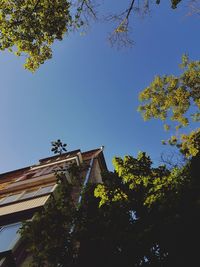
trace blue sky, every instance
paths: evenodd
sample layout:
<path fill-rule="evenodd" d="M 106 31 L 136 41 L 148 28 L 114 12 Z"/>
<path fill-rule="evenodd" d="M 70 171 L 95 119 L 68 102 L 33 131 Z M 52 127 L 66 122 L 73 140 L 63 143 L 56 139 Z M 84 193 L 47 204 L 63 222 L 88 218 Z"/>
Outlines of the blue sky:
<path fill-rule="evenodd" d="M 199 32 L 199 16 L 187 16 L 188 9 L 182 4 L 177 10 L 170 10 L 166 2 L 152 10 L 151 14 L 144 19 L 138 18 L 133 18 L 133 37 L 135 44 L 132 49 L 124 50 L 117 50 L 110 47 L 106 39 L 110 27 L 105 23 L 92 24 L 86 35 L 82 36 L 78 33 L 67 36 L 64 41 L 55 43 L 53 58 L 44 64 L 37 72 L 33 74 L 23 69 L 22 65 L 24 58 L 19 58 L 4 52 L 0 53 L 0 141 L 1 152 L 0 157 L 0 173 L 36 163 L 39 159 L 51 155 L 50 148 L 50 142 L 59 138 L 68 144 L 68 150 L 78 149 L 85 150 L 92 149 L 104 145 L 106 159 L 110 170 L 113 156 L 123 156 L 129 154 L 136 155 L 139 150 L 147 151 L 154 161 L 159 162 L 161 152 L 171 150 L 161 145 L 160 141 L 168 136 L 163 130 L 161 122 L 157 121 L 144 122 L 141 116 L 137 111 L 139 92 L 147 86 L 156 74 L 179 74 L 178 66 L 183 53 L 188 53 L 191 59 L 198 59 L 200 43 Z M 110 0 L 108 7 L 112 8 L 113 4 L 117 8 L 116 1 Z"/>

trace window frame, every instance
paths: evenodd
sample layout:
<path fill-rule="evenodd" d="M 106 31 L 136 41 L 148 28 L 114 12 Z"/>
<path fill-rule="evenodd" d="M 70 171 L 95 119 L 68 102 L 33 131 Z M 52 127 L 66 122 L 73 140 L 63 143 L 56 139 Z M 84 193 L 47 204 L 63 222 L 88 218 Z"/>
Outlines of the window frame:
<path fill-rule="evenodd" d="M 5 205 L 9 205 L 20 201 L 24 201 L 38 197 L 50 194 L 54 191 L 57 186 L 57 184 L 51 184 L 47 185 L 44 185 L 39 187 L 35 190 L 29 190 L 29 189 L 21 191 L 20 193 L 14 194 L 10 194 L 6 196 L 5 196 L 1 199 L 0 200 L 0 207 Z M 15 195 L 16 195 L 16 198 L 13 200 L 6 203 L 2 203 L 8 198 Z M 40 193 L 39 193 L 43 188 L 47 188 L 50 187 L 50 190 L 48 192 Z M 24 198 L 23 197 L 26 193 L 30 193 L 28 192 L 34 192 L 33 196 L 31 196 Z"/>
<path fill-rule="evenodd" d="M 15 223 L 14 223 L 2 226 L 1 228 L 0 226 L 0 237 L 1 239 L 1 235 L 2 231 L 3 231 L 14 226 L 19 226 L 16 232 L 15 231 L 15 236 L 12 237 L 9 242 L 7 246 L 7 251 L 6 249 L 1 251 L 0 249 L 0 254 L 4 253 L 8 251 L 11 251 L 14 247 L 20 238 L 20 236 L 19 232 L 18 232 L 22 224 L 21 222 L 17 222 Z"/>

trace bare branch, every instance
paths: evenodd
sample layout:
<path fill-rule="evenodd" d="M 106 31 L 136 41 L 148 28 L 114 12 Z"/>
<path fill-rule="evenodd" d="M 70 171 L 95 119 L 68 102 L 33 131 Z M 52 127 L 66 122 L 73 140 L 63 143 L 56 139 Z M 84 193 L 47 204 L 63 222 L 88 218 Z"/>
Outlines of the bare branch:
<path fill-rule="evenodd" d="M 146 14 L 149 9 L 149 0 L 142 0 L 144 1 L 139 0 L 136 2 L 135 0 L 131 0 L 128 6 L 125 10 L 118 14 L 110 15 L 107 18 L 108 21 L 114 22 L 117 26 L 109 36 L 109 41 L 111 45 L 112 46 L 116 46 L 117 48 L 126 47 L 130 47 L 133 45 L 133 41 L 130 36 L 131 36 L 130 18 L 134 11 L 135 15 L 136 14 L 140 13 L 141 14 L 145 13 Z"/>
<path fill-rule="evenodd" d="M 88 15 L 93 17 L 93 19 L 97 19 L 97 13 L 95 9 L 97 5 L 93 2 L 90 0 L 81 0 L 79 1 L 78 2 L 78 12 L 80 16 L 83 15 L 85 16 Z"/>
<path fill-rule="evenodd" d="M 173 151 L 166 153 L 162 153 L 160 157 L 160 161 L 163 165 L 164 163 L 168 169 L 171 169 L 176 167 L 180 167 L 184 165 L 186 161 L 186 159 L 183 154 Z"/>
<path fill-rule="evenodd" d="M 195 14 L 200 15 L 200 1 L 198 0 L 191 0 L 188 5 L 190 12 L 189 11 L 188 15 L 192 15 Z"/>
<path fill-rule="evenodd" d="M 124 31 L 126 30 L 119 32 L 121 31 L 116 31 L 116 30 L 113 32 L 111 32 L 108 38 L 109 42 L 113 48 L 114 46 L 117 47 L 119 49 L 123 47 L 124 48 L 128 47 L 132 47 L 134 43 L 132 39 L 130 37 L 130 28 L 129 26 L 129 31 Z"/>
<path fill-rule="evenodd" d="M 75 0 L 71 2 L 71 6 L 73 7 L 73 12 L 74 10 L 73 16 L 74 18 L 72 22 L 72 29 L 70 30 L 75 30 L 75 31 L 81 27 L 83 29 L 81 33 L 82 33 L 86 32 L 88 28 L 91 23 L 91 19 L 93 20 L 97 20 L 97 11 L 96 13 L 97 7 L 98 6 L 95 2 L 95 0 Z"/>
<path fill-rule="evenodd" d="M 128 9 L 127 10 L 126 20 L 127 18 L 127 21 L 133 9 L 134 4 L 135 0 L 132 0 Z"/>
<path fill-rule="evenodd" d="M 93 16 L 95 19 L 97 18 L 96 13 L 94 10 L 92 4 L 91 6 L 91 1 L 87 0 L 82 1 L 86 4 L 85 5 L 89 11 Z"/>

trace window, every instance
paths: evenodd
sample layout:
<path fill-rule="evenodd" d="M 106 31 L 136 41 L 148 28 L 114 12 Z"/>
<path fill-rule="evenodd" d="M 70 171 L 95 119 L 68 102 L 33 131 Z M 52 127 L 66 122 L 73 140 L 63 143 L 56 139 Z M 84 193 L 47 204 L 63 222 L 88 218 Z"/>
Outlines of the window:
<path fill-rule="evenodd" d="M 25 191 L 21 197 L 19 199 L 21 200 L 30 198 L 35 196 L 37 191 L 27 191 L 29 192 Z"/>
<path fill-rule="evenodd" d="M 21 192 L 17 194 L 6 196 L 0 199 L 0 205 L 7 204 L 14 202 L 14 201 L 23 200 L 38 196 L 43 196 L 41 195 L 47 194 L 52 192 L 55 186 L 56 185 L 51 185 L 47 186 L 44 186 L 31 191 L 27 191 Z"/>
<path fill-rule="evenodd" d="M 53 191 L 54 185 L 49 185 L 51 186 L 41 187 L 39 189 L 32 191 L 28 191 L 24 192 L 24 194 L 18 199 L 20 200 L 30 198 L 36 196 L 44 195 L 45 194 L 49 193 Z"/>
<path fill-rule="evenodd" d="M 51 192 L 54 186 L 52 184 L 51 186 L 43 187 L 42 187 L 38 190 L 36 194 L 37 196 L 40 195 L 46 194 Z"/>
<path fill-rule="evenodd" d="M 0 205 L 2 203 L 5 198 L 6 197 L 2 197 L 1 199 L 0 197 Z"/>
<path fill-rule="evenodd" d="M 12 202 L 18 199 L 21 194 L 22 193 L 18 194 L 12 195 L 6 197 L 1 200 L 0 199 L 0 204 L 7 204 Z"/>
<path fill-rule="evenodd" d="M 19 228 L 21 227 L 21 223 L 17 223 L 15 224 L 3 226 L 0 230 L 0 253 L 6 251 L 11 250 L 18 240 L 20 236 L 18 232 Z"/>

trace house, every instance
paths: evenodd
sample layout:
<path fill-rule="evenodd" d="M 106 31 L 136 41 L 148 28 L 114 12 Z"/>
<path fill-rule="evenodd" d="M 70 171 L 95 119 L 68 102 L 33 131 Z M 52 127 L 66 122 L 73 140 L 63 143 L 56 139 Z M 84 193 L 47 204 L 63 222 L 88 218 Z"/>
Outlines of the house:
<path fill-rule="evenodd" d="M 27 256 L 24 242 L 22 242 L 18 231 L 21 226 L 22 221 L 29 220 L 34 216 L 35 212 L 43 209 L 48 200 L 56 189 L 57 183 L 57 178 L 55 173 L 60 167 L 67 171 L 67 166 L 74 164 L 78 166 L 82 164 L 87 164 L 88 168 L 82 173 L 83 181 L 81 187 L 85 186 L 88 182 L 97 183 L 102 182 L 102 178 L 101 173 L 107 169 L 103 153 L 103 148 L 98 148 L 90 151 L 82 152 L 79 150 L 68 152 L 63 154 L 41 159 L 38 164 L 1 174 L 0 175 L 0 267 L 25 266 L 24 264 Z M 81 188 L 77 188 L 76 192 L 74 194 L 74 198 L 77 203 L 81 201 Z"/>

